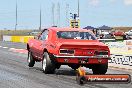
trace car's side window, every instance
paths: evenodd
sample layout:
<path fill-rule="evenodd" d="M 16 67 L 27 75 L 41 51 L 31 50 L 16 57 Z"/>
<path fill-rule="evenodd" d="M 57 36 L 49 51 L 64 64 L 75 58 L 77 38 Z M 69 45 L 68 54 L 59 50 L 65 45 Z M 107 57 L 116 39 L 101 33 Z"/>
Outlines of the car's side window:
<path fill-rule="evenodd" d="M 39 39 L 40 40 L 47 40 L 48 36 L 48 30 L 45 30 L 41 35 Z"/>

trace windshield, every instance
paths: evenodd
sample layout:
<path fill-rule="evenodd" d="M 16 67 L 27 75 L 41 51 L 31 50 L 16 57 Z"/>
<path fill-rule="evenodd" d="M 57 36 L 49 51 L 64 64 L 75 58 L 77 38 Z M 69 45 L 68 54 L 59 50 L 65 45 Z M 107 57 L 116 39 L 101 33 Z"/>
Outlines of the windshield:
<path fill-rule="evenodd" d="M 76 39 L 89 40 L 96 40 L 95 36 L 94 36 L 88 32 L 84 32 L 74 31 L 60 31 L 62 32 L 57 32 L 57 34 L 58 38 L 67 39 Z"/>

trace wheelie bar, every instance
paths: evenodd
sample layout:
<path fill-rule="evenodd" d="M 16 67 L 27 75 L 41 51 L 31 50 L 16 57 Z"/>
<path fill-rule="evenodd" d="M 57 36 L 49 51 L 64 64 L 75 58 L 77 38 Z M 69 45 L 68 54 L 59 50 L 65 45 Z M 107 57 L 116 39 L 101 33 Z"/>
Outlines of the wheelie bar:
<path fill-rule="evenodd" d="M 79 67 L 77 70 L 76 80 L 79 85 L 82 85 L 88 83 L 116 83 L 121 84 L 119 83 L 123 84 L 122 83 L 126 84 L 131 82 L 131 76 L 128 74 L 102 74 L 104 75 L 100 74 L 88 74 L 85 69 L 84 67 Z"/>

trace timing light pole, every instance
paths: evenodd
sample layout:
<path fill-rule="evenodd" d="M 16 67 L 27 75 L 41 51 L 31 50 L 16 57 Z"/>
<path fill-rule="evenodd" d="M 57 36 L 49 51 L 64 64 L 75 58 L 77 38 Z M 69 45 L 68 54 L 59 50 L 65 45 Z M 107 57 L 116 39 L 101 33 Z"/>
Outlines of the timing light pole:
<path fill-rule="evenodd" d="M 69 20 L 68 16 L 69 10 L 69 4 L 66 4 L 66 26 L 69 26 Z"/>
<path fill-rule="evenodd" d="M 16 2 L 16 21 L 15 28 L 15 32 L 17 29 L 17 0 Z"/>
<path fill-rule="evenodd" d="M 55 13 L 54 11 L 55 7 L 55 5 L 56 4 L 52 3 L 52 26 L 55 26 L 55 21 L 54 17 Z"/>
<path fill-rule="evenodd" d="M 71 18 L 72 18 L 70 21 L 70 27 L 75 28 L 79 28 L 80 26 L 80 24 L 79 15 L 80 17 L 79 10 L 80 12 L 79 3 L 80 5 L 79 0 L 78 1 L 78 8 L 77 9 L 78 13 L 76 14 L 69 13 L 71 14 Z"/>
<path fill-rule="evenodd" d="M 42 21 L 41 18 L 42 20 L 41 13 L 41 5 L 40 7 L 40 25 L 39 30 L 41 30 L 41 25 Z"/>
<path fill-rule="evenodd" d="M 79 17 L 80 5 L 79 0 L 78 1 L 78 17 Z"/>
<path fill-rule="evenodd" d="M 80 10 L 80 5 L 79 0 L 78 1 L 78 10 L 77 8 L 78 13 L 76 14 L 69 13 L 72 15 L 71 17 L 76 20 L 77 16 L 79 19 L 80 12 L 79 14 Z"/>

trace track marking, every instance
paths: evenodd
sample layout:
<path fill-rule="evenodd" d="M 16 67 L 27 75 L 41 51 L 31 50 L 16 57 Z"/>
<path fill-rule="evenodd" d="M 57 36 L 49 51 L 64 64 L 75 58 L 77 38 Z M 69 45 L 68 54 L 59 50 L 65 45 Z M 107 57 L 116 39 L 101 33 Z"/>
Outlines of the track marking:
<path fill-rule="evenodd" d="M 9 48 L 12 49 L 16 49 L 14 48 Z"/>
<path fill-rule="evenodd" d="M 29 52 L 25 49 L 20 49 L 10 48 L 9 51 L 20 53 L 28 54 L 27 53 Z"/>
<path fill-rule="evenodd" d="M 0 46 L 0 48 L 7 48 L 9 47 Z"/>
<path fill-rule="evenodd" d="M 9 48 L 7 47 L 1 47 L 4 48 Z"/>

